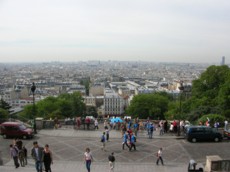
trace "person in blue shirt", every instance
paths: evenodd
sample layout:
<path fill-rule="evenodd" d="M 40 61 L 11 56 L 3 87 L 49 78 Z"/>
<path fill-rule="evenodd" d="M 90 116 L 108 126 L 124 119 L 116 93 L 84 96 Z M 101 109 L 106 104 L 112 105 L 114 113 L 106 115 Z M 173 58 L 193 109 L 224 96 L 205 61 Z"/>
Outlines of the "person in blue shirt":
<path fill-rule="evenodd" d="M 104 151 L 105 151 L 105 144 L 106 138 L 105 137 L 105 133 L 104 131 L 101 137 L 102 147 L 101 149 Z"/>
<path fill-rule="evenodd" d="M 148 121 L 146 125 L 147 130 L 147 134 L 150 135 L 150 122 Z"/>
<path fill-rule="evenodd" d="M 149 139 L 152 139 L 154 127 L 152 123 L 150 123 L 149 130 Z"/>
<path fill-rule="evenodd" d="M 137 122 L 133 125 L 134 129 L 135 136 L 137 136 L 137 131 L 138 133 L 139 126 L 138 122 Z"/>
<path fill-rule="evenodd" d="M 129 148 L 130 148 L 127 142 L 128 142 L 128 134 L 126 133 L 124 133 L 123 138 L 122 149 L 124 150 L 125 145 Z"/>
<path fill-rule="evenodd" d="M 136 139 L 133 133 L 132 132 L 130 142 L 130 146 L 129 151 L 133 150 L 132 149 L 133 147 L 135 151 L 136 149 L 136 144 L 135 146 Z"/>

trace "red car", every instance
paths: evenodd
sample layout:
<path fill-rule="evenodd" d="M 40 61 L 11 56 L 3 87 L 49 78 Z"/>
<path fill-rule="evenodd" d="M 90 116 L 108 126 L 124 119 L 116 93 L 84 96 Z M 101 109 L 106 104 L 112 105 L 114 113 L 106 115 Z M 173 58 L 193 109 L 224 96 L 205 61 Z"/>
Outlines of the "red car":
<path fill-rule="evenodd" d="M 23 124 L 19 122 L 5 122 L 1 124 L 0 125 L 0 135 L 2 135 L 4 139 L 5 138 L 9 137 L 20 138 L 26 139 L 28 138 L 32 138 L 34 135 L 33 130 L 30 128 L 28 128 Z"/>

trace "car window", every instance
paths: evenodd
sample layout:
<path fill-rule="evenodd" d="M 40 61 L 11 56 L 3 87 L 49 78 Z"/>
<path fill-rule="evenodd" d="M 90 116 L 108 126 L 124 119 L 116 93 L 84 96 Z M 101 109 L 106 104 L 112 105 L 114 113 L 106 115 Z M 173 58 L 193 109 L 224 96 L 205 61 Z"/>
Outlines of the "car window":
<path fill-rule="evenodd" d="M 193 128 L 191 132 L 192 133 L 203 133 L 203 131 L 204 133 L 203 128 Z"/>
<path fill-rule="evenodd" d="M 19 125 L 19 129 L 21 130 L 25 130 L 27 128 L 23 125 Z"/>
<path fill-rule="evenodd" d="M 204 129 L 205 133 L 213 133 L 214 132 L 212 128 L 206 128 Z"/>

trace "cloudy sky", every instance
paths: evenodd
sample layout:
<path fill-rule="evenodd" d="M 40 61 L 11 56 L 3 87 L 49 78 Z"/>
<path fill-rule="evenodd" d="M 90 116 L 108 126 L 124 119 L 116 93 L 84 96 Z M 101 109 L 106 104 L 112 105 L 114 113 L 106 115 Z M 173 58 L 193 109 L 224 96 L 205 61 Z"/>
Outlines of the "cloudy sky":
<path fill-rule="evenodd" d="M 33 62 L 56 61 L 75 61 L 98 60 L 146 61 L 163 62 L 207 62 L 220 63 L 222 55 L 226 57 L 226 62 L 230 62 L 230 0 L 123 0 L 0 0 L 0 62 Z"/>

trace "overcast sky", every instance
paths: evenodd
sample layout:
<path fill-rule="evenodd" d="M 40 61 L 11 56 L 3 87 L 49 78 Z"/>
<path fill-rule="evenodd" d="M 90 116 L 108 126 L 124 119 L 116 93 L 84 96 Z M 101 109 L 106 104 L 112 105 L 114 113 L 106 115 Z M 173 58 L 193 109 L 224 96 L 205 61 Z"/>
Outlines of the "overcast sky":
<path fill-rule="evenodd" d="M 230 62 L 230 0 L 119 0 L 0 0 L 0 62 L 34 62 L 57 61 L 74 61 L 97 60 L 147 61 L 162 62 L 188 62 L 195 63 L 203 62 L 220 63 L 222 55 L 226 57 L 226 62 Z"/>

